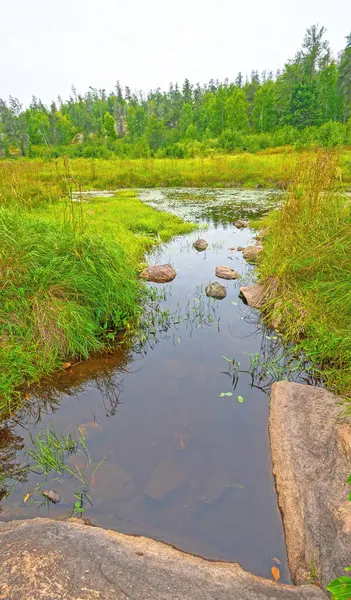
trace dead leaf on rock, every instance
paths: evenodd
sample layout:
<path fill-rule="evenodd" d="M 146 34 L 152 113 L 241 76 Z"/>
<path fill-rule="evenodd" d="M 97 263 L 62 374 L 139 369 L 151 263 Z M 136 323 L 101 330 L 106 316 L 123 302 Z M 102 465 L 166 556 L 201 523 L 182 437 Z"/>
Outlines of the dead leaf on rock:
<path fill-rule="evenodd" d="M 275 580 L 278 581 L 280 578 L 280 571 L 278 567 L 273 566 L 271 569 L 272 574 Z"/>

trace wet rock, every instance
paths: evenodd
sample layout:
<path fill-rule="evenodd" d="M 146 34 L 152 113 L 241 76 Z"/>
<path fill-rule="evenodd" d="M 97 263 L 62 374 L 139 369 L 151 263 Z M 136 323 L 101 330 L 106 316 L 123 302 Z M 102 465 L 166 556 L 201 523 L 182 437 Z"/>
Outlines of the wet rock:
<path fill-rule="evenodd" d="M 217 277 L 222 278 L 227 280 L 231 280 L 239 278 L 239 274 L 233 269 L 229 267 L 225 266 L 217 266 L 216 269 L 215 273 Z"/>
<path fill-rule="evenodd" d="M 171 264 L 165 264 L 163 265 L 154 265 L 150 266 L 145 269 L 140 273 L 140 277 L 148 281 L 159 283 L 165 283 L 173 280 L 176 276 L 176 271 Z"/>
<path fill-rule="evenodd" d="M 163 461 L 156 467 L 149 480 L 145 489 L 145 494 L 150 498 L 159 501 L 163 501 L 172 492 L 181 486 L 185 481 L 185 475 L 183 471 L 175 461 Z"/>
<path fill-rule="evenodd" d="M 223 495 L 228 489 L 233 489 L 235 488 L 239 489 L 243 487 L 228 479 L 228 477 L 223 473 L 215 472 L 210 474 L 204 483 L 201 493 L 198 498 L 199 501 L 207 504 L 211 504 L 217 502 Z"/>
<path fill-rule="evenodd" d="M 56 491 L 50 490 L 43 490 L 42 493 L 42 495 L 48 499 L 50 501 L 55 504 L 60 502 L 61 501 L 61 497 Z"/>
<path fill-rule="evenodd" d="M 120 465 L 111 461 L 105 461 L 97 470 L 93 477 L 91 482 L 92 494 L 92 500 L 95 505 L 99 505 L 105 502 L 112 500 L 116 502 L 130 498 L 136 491 L 136 487 L 132 475 Z"/>
<path fill-rule="evenodd" d="M 261 284 L 257 284 L 250 286 L 246 286 L 240 287 L 240 294 L 244 300 L 250 307 L 255 308 L 259 308 L 263 305 L 264 299 L 264 288 Z"/>
<path fill-rule="evenodd" d="M 233 223 L 236 228 L 241 228 L 248 227 L 250 223 L 248 220 L 243 220 L 239 219 Z"/>
<path fill-rule="evenodd" d="M 273 467 L 278 495 L 278 501 L 283 517 L 290 571 L 293 581 L 299 585 L 310 580 L 312 564 L 318 584 L 325 588 L 329 581 L 345 574 L 344 567 L 350 563 L 351 551 L 351 502 L 347 501 L 349 487 L 346 483 L 351 464 L 351 455 L 345 446 L 345 434 L 347 439 L 349 434 L 344 425 L 337 422 L 340 412 L 340 398 L 321 388 L 281 381 L 273 384 L 271 391 L 269 427 Z"/>
<path fill-rule="evenodd" d="M 203 251 L 207 249 L 208 245 L 207 241 L 203 239 L 199 238 L 193 243 L 193 247 L 197 250 L 199 251 Z"/>
<path fill-rule="evenodd" d="M 263 249 L 264 248 L 260 245 L 255 245 L 257 246 L 249 246 L 244 249 L 243 254 L 243 258 L 249 262 L 253 263 L 258 261 L 260 255 Z"/>
<path fill-rule="evenodd" d="M 226 288 L 222 285 L 217 282 L 213 282 L 215 283 L 210 283 L 205 289 L 206 295 L 209 297 L 213 297 L 218 299 L 222 299 L 226 297 L 227 293 Z"/>
<path fill-rule="evenodd" d="M 327 596 L 317 586 L 309 585 L 297 588 L 255 576 L 245 571 L 236 563 L 208 561 L 190 554 L 186 554 L 164 543 L 143 537 L 123 534 L 85 525 L 75 519 L 68 522 L 37 518 L 25 520 L 0 523 L 0 591 L 4 600 L 36 599 L 55 600 L 77 599 L 82 600 L 143 600 L 147 598 L 161 600 L 180 598 L 190 600 L 297 600 L 326 600 Z"/>

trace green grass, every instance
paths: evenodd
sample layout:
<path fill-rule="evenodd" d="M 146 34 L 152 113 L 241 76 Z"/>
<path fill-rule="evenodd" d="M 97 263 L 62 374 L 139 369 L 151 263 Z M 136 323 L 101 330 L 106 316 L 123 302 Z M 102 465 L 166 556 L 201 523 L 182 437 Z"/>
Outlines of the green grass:
<path fill-rule="evenodd" d="M 282 320 L 282 326 L 286 339 L 296 342 L 307 358 L 317 366 L 326 385 L 341 396 L 351 398 L 351 201 L 340 192 L 338 157 L 330 153 L 321 152 L 305 158 L 300 162 L 283 208 L 269 215 L 261 225 L 270 227 L 268 235 L 265 239 L 263 256 L 259 266 L 260 276 L 265 283 L 272 299 L 268 303 L 266 317 L 268 323 L 278 312 Z"/>
<path fill-rule="evenodd" d="M 60 367 L 64 361 L 89 357 L 90 353 L 101 350 L 113 342 L 115 332 L 125 329 L 139 315 L 142 289 L 137 277 L 137 270 L 145 252 L 158 242 L 169 239 L 173 235 L 190 231 L 194 226 L 170 214 L 157 211 L 143 204 L 132 191 L 113 198 L 98 199 L 84 205 L 67 202 L 46 203 L 34 209 L 0 207 L 0 268 L 2 283 L 0 291 L 0 410 L 12 410 L 24 398 L 26 386 Z"/>

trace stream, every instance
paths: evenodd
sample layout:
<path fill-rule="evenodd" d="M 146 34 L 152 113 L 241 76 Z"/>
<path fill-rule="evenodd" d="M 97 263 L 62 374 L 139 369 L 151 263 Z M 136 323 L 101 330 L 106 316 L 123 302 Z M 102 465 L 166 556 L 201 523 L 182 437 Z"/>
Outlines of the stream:
<path fill-rule="evenodd" d="M 44 477 L 29 472 L 26 482 L 17 469 L 27 461 L 24 449 L 41 429 L 52 428 L 60 435 L 75 434 L 80 425 L 91 455 L 91 475 L 88 492 L 93 506 L 87 505 L 84 514 L 93 524 L 123 532 L 149 536 L 172 544 L 181 549 L 207 558 L 237 561 L 247 570 L 264 577 L 271 577 L 271 567 L 279 563 L 282 582 L 290 582 L 282 522 L 277 503 L 269 447 L 268 427 L 270 383 L 277 377 L 285 378 L 279 335 L 260 324 L 258 312 L 247 307 L 239 297 L 239 287 L 254 281 L 254 269 L 244 261 L 240 252 L 228 249 L 248 245 L 256 233 L 248 228 L 238 230 L 231 224 L 235 219 L 259 217 L 278 203 L 277 193 L 260 190 L 151 189 L 138 191 L 142 200 L 159 209 L 172 211 L 183 218 L 199 222 L 202 228 L 158 247 L 146 258 L 150 264 L 172 263 L 178 272 L 175 280 L 163 286 L 151 285 L 157 292 L 155 319 L 146 326 L 147 340 L 136 339 L 132 348 L 121 346 L 111 355 L 91 359 L 55 376 L 30 396 L 25 406 L 0 427 L 0 458 L 2 466 L 18 480 L 11 494 L 0 503 L 0 519 L 7 520 L 41 516 L 64 517 L 70 514 L 79 486 L 75 477 L 64 476 L 48 485 L 62 496 L 58 504 L 43 502 L 34 494 L 22 500 Z M 227 297 L 219 302 L 205 296 L 205 286 L 216 279 L 227 287 Z M 219 280 L 214 276 L 216 265 L 228 265 L 240 273 L 240 280 L 231 281 Z M 205 238 L 209 245 L 205 252 L 197 252 L 191 245 L 199 237 Z M 305 383 L 305 374 L 296 369 L 285 376 Z M 83 471 L 84 457 L 78 454 L 71 459 Z"/>

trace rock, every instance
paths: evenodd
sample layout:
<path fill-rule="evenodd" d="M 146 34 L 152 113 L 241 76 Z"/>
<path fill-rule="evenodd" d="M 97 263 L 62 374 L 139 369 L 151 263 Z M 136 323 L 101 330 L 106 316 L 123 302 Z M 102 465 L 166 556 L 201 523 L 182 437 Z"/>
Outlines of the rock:
<path fill-rule="evenodd" d="M 199 495 L 198 500 L 206 504 L 210 504 L 214 503 L 220 499 L 227 489 L 232 489 L 237 488 L 239 491 L 242 486 L 234 482 L 230 481 L 226 475 L 220 472 L 212 472 L 206 479 L 202 488 L 201 494 Z"/>
<path fill-rule="evenodd" d="M 185 476 L 181 468 L 177 464 L 176 462 L 170 461 L 164 461 L 158 465 L 152 474 L 145 489 L 145 494 L 150 498 L 158 501 L 162 501 L 172 492 L 181 486 L 185 481 Z"/>
<path fill-rule="evenodd" d="M 253 308 L 259 308 L 263 305 L 264 301 L 264 287 L 260 284 L 254 284 L 256 285 L 246 286 L 240 287 L 240 294 L 248 305 Z"/>
<path fill-rule="evenodd" d="M 309 585 L 297 588 L 255 576 L 245 571 L 236 563 L 208 561 L 193 555 L 184 553 L 164 543 L 143 537 L 123 534 L 85 525 L 76 519 L 67 522 L 36 518 L 27 520 L 0 522 L 0 592 L 4 600 L 114 600 L 143 600 L 147 599 L 168 600 L 179 598 L 190 600 L 288 600 L 326 600 L 327 596 L 317 586 Z"/>
<path fill-rule="evenodd" d="M 248 220 L 238 220 L 234 222 L 233 221 L 234 226 L 238 228 L 241 228 L 248 227 L 250 223 Z"/>
<path fill-rule="evenodd" d="M 247 260 L 249 262 L 257 262 L 261 253 L 263 249 L 264 248 L 260 245 L 255 245 L 257 246 L 249 246 L 244 249 L 243 254 L 243 258 Z"/>
<path fill-rule="evenodd" d="M 42 495 L 55 504 L 60 502 L 61 500 L 61 496 L 56 492 L 52 490 L 43 490 L 42 493 Z"/>
<path fill-rule="evenodd" d="M 173 280 L 176 276 L 176 271 L 171 264 L 165 264 L 163 265 L 156 265 L 150 266 L 145 269 L 140 273 L 140 277 L 148 281 L 159 283 L 165 283 Z"/>
<path fill-rule="evenodd" d="M 324 588 L 333 579 L 345 574 L 344 567 L 350 565 L 351 551 L 351 502 L 347 501 L 349 488 L 346 481 L 351 469 L 351 456 L 345 449 L 345 427 L 337 423 L 340 412 L 340 399 L 324 389 L 283 381 L 273 384 L 271 391 L 269 428 L 273 466 L 278 496 L 278 501 L 283 517 L 290 571 L 294 582 L 300 584 L 310 580 L 312 564 L 316 580 Z"/>
<path fill-rule="evenodd" d="M 193 247 L 197 250 L 199 251 L 203 251 L 207 249 L 208 245 L 207 241 L 203 239 L 199 238 L 193 243 Z"/>
<path fill-rule="evenodd" d="M 227 293 L 226 288 L 222 285 L 217 282 L 213 282 L 215 283 L 210 283 L 205 289 L 206 295 L 209 297 L 213 297 L 218 299 L 222 299 L 226 297 Z"/>
<path fill-rule="evenodd" d="M 92 500 L 95 505 L 100 505 L 107 501 L 112 501 L 117 502 L 128 499 L 136 492 L 136 486 L 134 481 L 132 475 L 117 463 L 110 461 L 104 461 L 100 467 L 98 468 L 91 481 L 92 495 Z"/>
<path fill-rule="evenodd" d="M 269 321 L 268 319 L 267 325 L 271 328 L 278 331 L 281 327 L 282 322 L 282 318 L 283 302 L 281 298 L 278 298 L 269 313 Z"/>
<path fill-rule="evenodd" d="M 225 266 L 217 266 L 215 271 L 215 275 L 220 278 L 231 280 L 239 278 L 239 274 L 233 269 L 229 267 Z"/>

